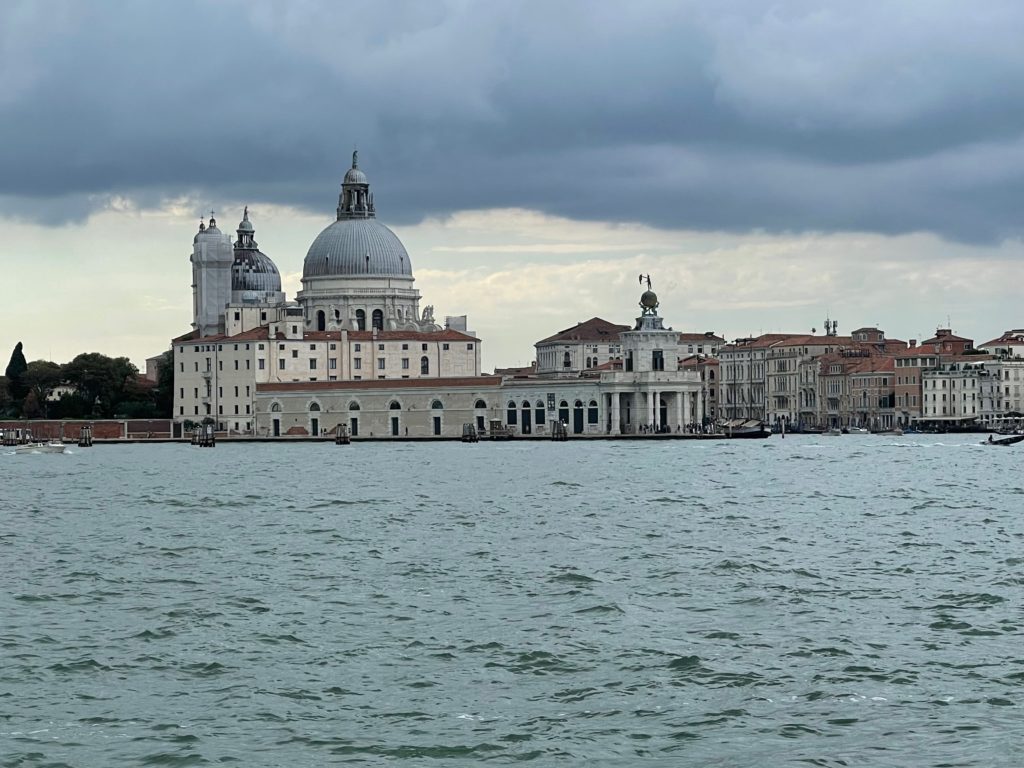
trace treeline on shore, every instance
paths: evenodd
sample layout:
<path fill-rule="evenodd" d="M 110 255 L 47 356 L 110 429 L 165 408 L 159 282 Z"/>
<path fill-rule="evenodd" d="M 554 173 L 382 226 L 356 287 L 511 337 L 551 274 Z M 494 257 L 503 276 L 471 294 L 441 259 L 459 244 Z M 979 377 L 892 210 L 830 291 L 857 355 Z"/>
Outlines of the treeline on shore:
<path fill-rule="evenodd" d="M 13 351 L 4 376 L 0 378 L 0 417 L 30 419 L 171 418 L 173 403 L 173 358 L 170 350 L 159 357 L 157 382 L 152 381 L 140 375 L 138 369 L 125 357 L 112 358 L 99 353 L 81 353 L 68 363 L 60 364 L 44 360 L 26 361 L 22 343 L 18 342 Z"/>

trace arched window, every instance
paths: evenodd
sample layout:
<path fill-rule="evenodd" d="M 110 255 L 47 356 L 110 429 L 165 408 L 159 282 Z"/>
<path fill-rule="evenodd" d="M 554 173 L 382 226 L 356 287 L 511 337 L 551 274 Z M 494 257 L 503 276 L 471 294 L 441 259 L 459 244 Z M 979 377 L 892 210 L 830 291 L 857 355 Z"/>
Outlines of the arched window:
<path fill-rule="evenodd" d="M 485 401 L 481 399 L 477 399 L 474 408 L 479 409 L 486 409 L 487 405 Z"/>
<path fill-rule="evenodd" d="M 270 407 L 271 412 L 281 412 L 281 408 L 280 404 L 275 402 L 276 403 L 272 403 L 271 408 Z"/>
<path fill-rule="evenodd" d="M 373 328 L 379 330 L 383 330 L 383 311 L 379 309 L 374 309 L 372 315 L 372 320 Z"/>
<path fill-rule="evenodd" d="M 563 367 L 567 368 L 571 368 L 571 355 L 569 351 L 565 351 L 563 358 Z"/>
<path fill-rule="evenodd" d="M 422 356 L 420 361 L 420 365 L 421 375 L 429 375 L 430 364 L 428 356 Z"/>
<path fill-rule="evenodd" d="M 366 330 L 366 314 L 364 310 L 358 309 L 356 312 L 356 320 L 357 330 L 363 331 Z"/>
<path fill-rule="evenodd" d="M 441 401 L 435 399 L 431 404 L 431 409 L 439 409 L 437 410 L 443 409 L 443 405 Z"/>
<path fill-rule="evenodd" d="M 314 402 L 310 404 L 309 409 L 311 412 L 319 412 L 321 409 L 320 405 L 316 402 Z"/>
<path fill-rule="evenodd" d="M 317 331 L 326 331 L 326 314 L 322 309 L 317 312 Z"/>
<path fill-rule="evenodd" d="M 336 309 L 334 309 L 334 317 L 335 321 L 339 320 L 340 318 L 340 310 Z"/>
<path fill-rule="evenodd" d="M 514 401 L 509 401 L 507 405 L 507 425 L 511 426 L 517 424 L 517 409 Z"/>
<path fill-rule="evenodd" d="M 534 417 L 536 425 L 544 425 L 546 418 L 544 403 L 539 399 L 535 404 L 535 413 Z"/>
<path fill-rule="evenodd" d="M 358 411 L 360 410 L 360 406 L 357 401 L 353 401 L 349 403 L 348 408 L 351 411 Z"/>
<path fill-rule="evenodd" d="M 599 419 L 598 404 L 595 400 L 591 400 L 588 407 L 588 424 L 597 424 Z"/>
<path fill-rule="evenodd" d="M 401 405 L 398 401 L 391 401 L 389 408 L 391 410 L 401 410 L 402 406 Z"/>
<path fill-rule="evenodd" d="M 563 400 L 559 402 L 558 417 L 559 421 L 568 424 L 570 416 L 569 406 L 567 401 Z"/>
<path fill-rule="evenodd" d="M 582 409 L 583 405 L 582 401 L 577 399 L 574 403 L 574 407 L 577 409 Z"/>
<path fill-rule="evenodd" d="M 708 372 L 709 376 L 709 380 L 714 380 L 715 378 L 715 373 L 714 369 L 709 368 Z"/>

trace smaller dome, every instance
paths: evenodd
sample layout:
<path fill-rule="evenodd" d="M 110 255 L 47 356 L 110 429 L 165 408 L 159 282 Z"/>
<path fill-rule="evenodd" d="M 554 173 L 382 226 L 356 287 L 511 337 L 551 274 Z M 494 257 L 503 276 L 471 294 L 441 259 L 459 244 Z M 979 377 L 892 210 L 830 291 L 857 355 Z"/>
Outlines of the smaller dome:
<path fill-rule="evenodd" d="M 238 224 L 238 231 L 254 232 L 254 228 L 248 217 L 248 210 L 247 205 L 244 209 L 242 221 Z"/>
<path fill-rule="evenodd" d="M 351 167 L 346 173 L 343 182 L 345 184 L 368 184 L 368 180 L 365 174 L 361 170 L 356 167 Z"/>
<path fill-rule="evenodd" d="M 651 290 L 647 290 L 642 295 L 640 301 L 641 308 L 649 309 L 653 309 L 657 308 L 659 304 L 657 294 Z"/>
<path fill-rule="evenodd" d="M 236 248 L 232 268 L 232 291 L 281 292 L 281 279 L 277 267 L 269 257 L 258 250 L 250 249 Z"/>

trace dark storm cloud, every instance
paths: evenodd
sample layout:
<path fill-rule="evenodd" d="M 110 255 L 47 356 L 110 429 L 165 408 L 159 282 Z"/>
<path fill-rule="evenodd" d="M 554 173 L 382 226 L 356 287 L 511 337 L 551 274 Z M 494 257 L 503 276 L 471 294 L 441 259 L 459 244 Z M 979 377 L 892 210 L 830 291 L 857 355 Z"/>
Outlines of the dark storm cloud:
<path fill-rule="evenodd" d="M 29 0 L 0 9 L 0 211 L 53 224 L 83 216 L 112 196 L 128 196 L 145 205 L 184 194 L 204 203 L 245 200 L 293 204 L 330 214 L 352 147 L 357 142 L 383 218 L 399 224 L 467 208 L 523 206 L 569 217 L 736 231 L 866 230 L 891 233 L 926 229 L 956 239 L 993 240 L 1022 234 L 1016 204 L 1024 189 L 1024 60 L 1016 40 L 1024 15 L 1015 3 L 989 2 L 979 9 L 935 0 L 889 4 L 799 2 L 691 3 L 377 3 L 61 3 Z"/>

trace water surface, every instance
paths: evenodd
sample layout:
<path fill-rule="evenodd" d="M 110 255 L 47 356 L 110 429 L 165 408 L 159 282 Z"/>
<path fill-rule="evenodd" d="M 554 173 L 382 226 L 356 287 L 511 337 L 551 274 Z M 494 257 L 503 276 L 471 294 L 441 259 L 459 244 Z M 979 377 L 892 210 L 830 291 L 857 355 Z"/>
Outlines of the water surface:
<path fill-rule="evenodd" d="M 0 528 L 0 758 L 2 766 L 277 765 L 475 765 L 628 766 L 648 763 L 712 766 L 1017 766 L 1024 762 L 1022 606 L 1024 513 L 1020 449 L 981 447 L 969 436 L 791 436 L 763 441 L 329 445 L 103 446 L 63 456 L 0 456 L 3 516 Z"/>

